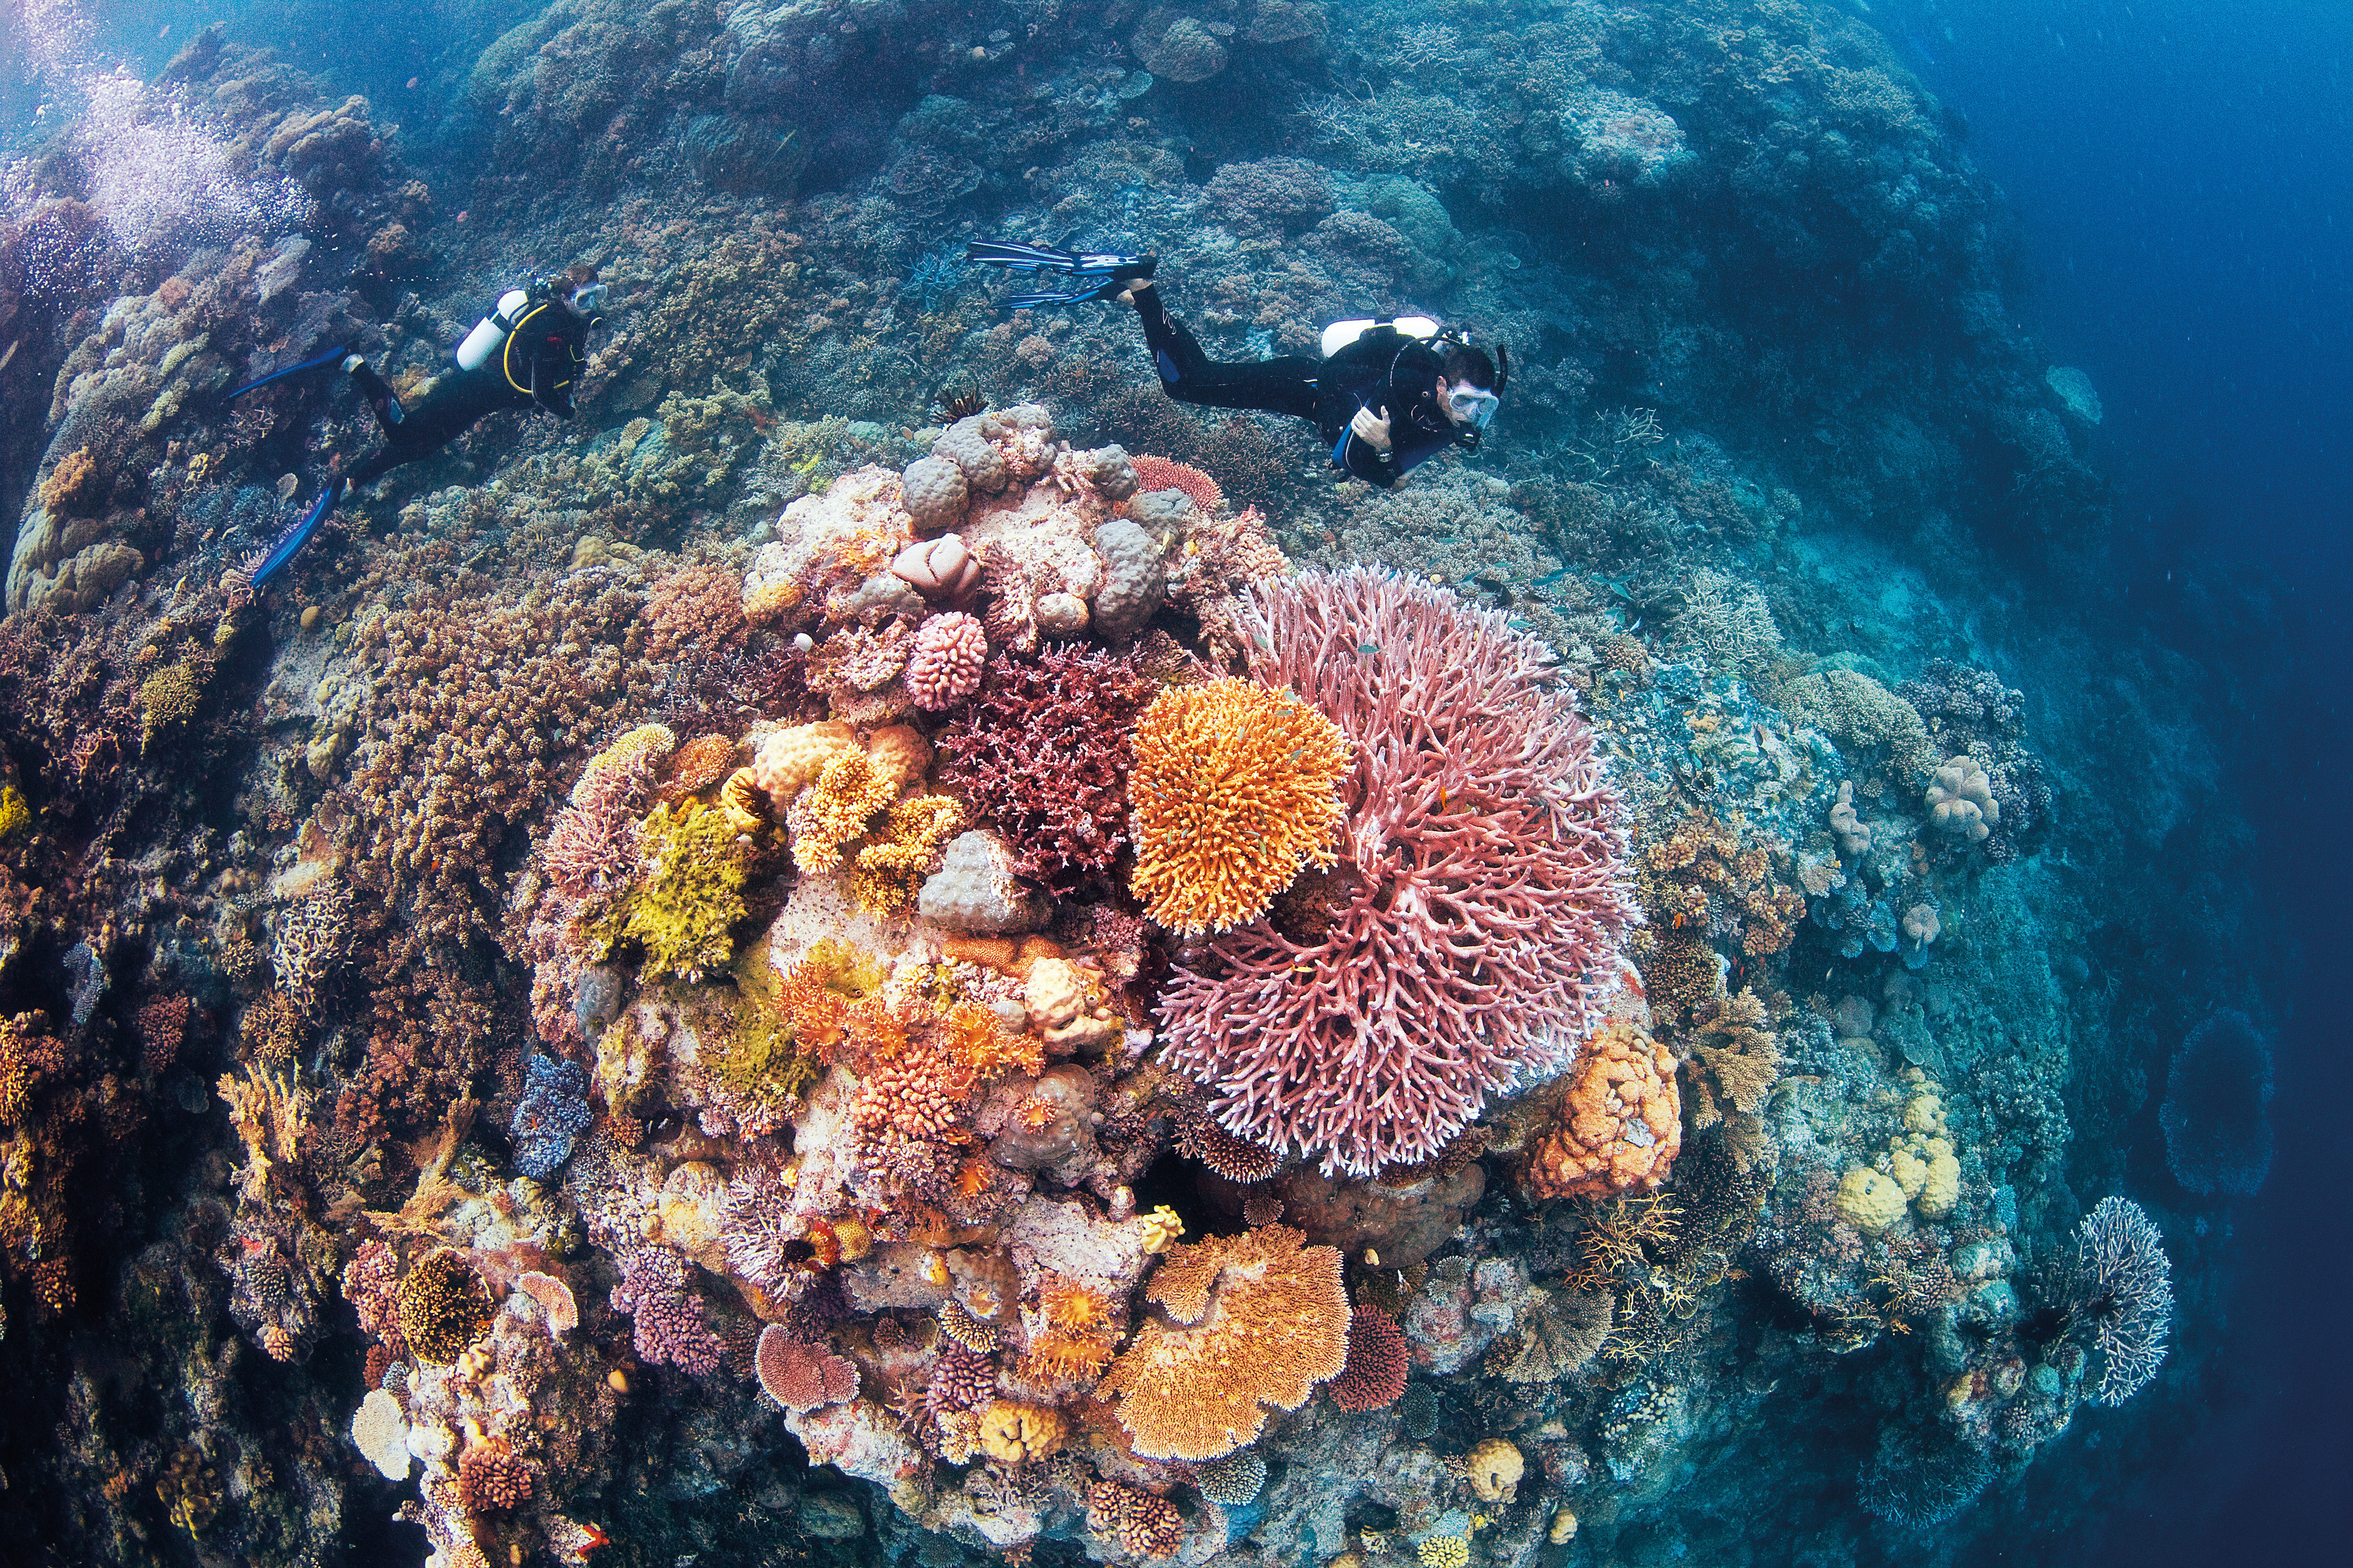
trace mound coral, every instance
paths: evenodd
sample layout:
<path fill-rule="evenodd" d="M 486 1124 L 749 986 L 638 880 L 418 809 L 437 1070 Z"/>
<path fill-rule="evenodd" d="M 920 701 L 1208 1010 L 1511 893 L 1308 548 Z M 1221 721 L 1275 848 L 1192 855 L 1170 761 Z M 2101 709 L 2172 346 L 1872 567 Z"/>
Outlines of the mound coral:
<path fill-rule="evenodd" d="M 1251 662 L 1261 683 L 1298 690 L 1353 742 L 1356 762 L 1339 791 L 1345 817 L 1340 864 L 1293 919 L 1254 921 L 1219 939 L 1162 994 L 1166 1066 L 1210 1089 L 1212 1112 L 1229 1131 L 1279 1150 L 1295 1146 L 1320 1156 L 1324 1172 L 1361 1175 L 1434 1158 L 1496 1096 L 1560 1072 L 1601 1018 L 1622 979 L 1621 946 L 1635 915 L 1623 880 L 1626 843 L 1618 797 L 1544 646 L 1429 583 L 1362 568 L 1262 585 L 1256 593 L 1271 639 Z"/>
<path fill-rule="evenodd" d="M 1522 1179 L 1525 1191 L 1537 1199 L 1604 1195 L 1651 1189 L 1665 1177 L 1681 1145 L 1681 1114 L 1673 1055 L 1624 1018 L 1615 1018 L 1588 1044 L 1561 1104 L 1557 1123 L 1534 1146 Z"/>
<path fill-rule="evenodd" d="M 1153 700 L 1138 722 L 1130 791 L 1134 800 L 1138 861 L 1130 884 L 1152 921 L 1184 936 L 1223 931 L 1261 916 L 1307 864 L 1329 868 L 1343 813 L 1334 790 L 1353 762 L 1348 740 L 1332 721 L 1290 693 L 1226 678 L 1201 686 L 1172 689 Z"/>
<path fill-rule="evenodd" d="M 1218 1458 L 1256 1438 L 1270 1405 L 1296 1410 L 1316 1384 L 1339 1373 L 1347 1361 L 1351 1313 L 1341 1281 L 1341 1256 L 1333 1247 L 1303 1247 L 1305 1233 L 1275 1224 L 1232 1238 L 1213 1237 L 1172 1248 L 1146 1286 L 1146 1296 L 1165 1308 L 1166 1319 L 1146 1322 L 1097 1385 L 1102 1396 L 1117 1401 L 1119 1415 L 1140 1455 L 1199 1460 Z"/>

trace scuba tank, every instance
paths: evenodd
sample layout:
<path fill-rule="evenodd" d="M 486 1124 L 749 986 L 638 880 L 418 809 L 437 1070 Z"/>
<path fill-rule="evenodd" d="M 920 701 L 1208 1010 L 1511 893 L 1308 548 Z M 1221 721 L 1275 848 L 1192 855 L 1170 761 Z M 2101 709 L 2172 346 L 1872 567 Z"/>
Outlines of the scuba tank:
<path fill-rule="evenodd" d="M 525 289 L 509 289 L 500 297 L 493 310 L 476 324 L 456 350 L 455 358 L 460 368 L 471 373 L 485 364 L 519 323 L 531 300 Z"/>
<path fill-rule="evenodd" d="M 1399 333 L 1411 338 L 1429 340 L 1437 337 L 1441 330 L 1441 322 L 1426 316 L 1406 316 L 1385 321 L 1367 319 L 1336 321 L 1323 331 L 1320 342 L 1321 353 L 1327 359 L 1374 328 L 1384 325 L 1393 326 Z"/>

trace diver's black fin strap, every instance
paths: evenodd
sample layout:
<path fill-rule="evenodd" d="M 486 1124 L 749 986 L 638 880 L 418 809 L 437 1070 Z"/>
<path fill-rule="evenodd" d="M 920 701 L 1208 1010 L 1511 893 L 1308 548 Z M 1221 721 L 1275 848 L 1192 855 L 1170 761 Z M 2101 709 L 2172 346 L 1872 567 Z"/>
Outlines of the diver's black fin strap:
<path fill-rule="evenodd" d="M 350 352 L 348 345 L 339 344 L 318 356 L 272 373 L 238 387 L 227 394 L 225 401 L 230 401 L 282 377 L 318 368 L 341 360 Z"/>

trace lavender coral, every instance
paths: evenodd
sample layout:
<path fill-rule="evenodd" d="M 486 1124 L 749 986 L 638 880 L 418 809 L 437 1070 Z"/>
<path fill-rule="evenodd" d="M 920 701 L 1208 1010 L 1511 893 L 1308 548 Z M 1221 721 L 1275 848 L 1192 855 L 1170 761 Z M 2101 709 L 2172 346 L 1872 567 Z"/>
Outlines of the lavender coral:
<path fill-rule="evenodd" d="M 1541 644 L 1433 584 L 1359 567 L 1263 585 L 1256 595 L 1270 642 L 1252 655 L 1252 674 L 1265 685 L 1292 688 L 1335 723 L 1356 747 L 1356 763 L 1339 787 L 1345 817 L 1337 868 L 1305 878 L 1270 915 L 1219 939 L 1162 995 L 1166 1065 L 1210 1089 L 1212 1112 L 1229 1131 L 1279 1150 L 1296 1148 L 1352 1176 L 1432 1158 L 1495 1097 L 1561 1072 L 1601 1018 L 1621 979 L 1623 938 L 1636 917 L 1625 882 L 1626 839 L 1619 797 Z"/>
<path fill-rule="evenodd" d="M 692 1375 L 706 1376 L 719 1369 L 726 1347 L 703 1321 L 697 1299 L 686 1291 L 685 1262 L 678 1254 L 663 1247 L 641 1247 L 625 1253 L 619 1262 L 620 1279 L 611 1293 L 611 1305 L 635 1318 L 633 1342 L 638 1353 L 648 1361 L 673 1365 Z"/>

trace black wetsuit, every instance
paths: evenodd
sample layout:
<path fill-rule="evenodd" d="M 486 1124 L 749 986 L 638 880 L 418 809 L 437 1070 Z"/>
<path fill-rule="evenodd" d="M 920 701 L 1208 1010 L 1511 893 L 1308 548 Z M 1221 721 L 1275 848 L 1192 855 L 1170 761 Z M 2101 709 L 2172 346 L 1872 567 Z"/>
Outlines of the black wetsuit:
<path fill-rule="evenodd" d="M 347 478 L 353 487 L 368 484 L 393 468 L 429 456 L 469 430 L 484 416 L 500 409 L 540 407 L 567 419 L 575 413 L 572 392 L 589 332 L 603 321 L 600 315 L 581 316 L 557 300 L 533 300 L 509 339 L 476 371 L 453 367 L 436 379 L 414 406 L 406 406 L 396 423 L 390 416 L 394 390 L 371 367 L 362 364 L 352 374 L 375 412 L 385 440 L 383 447 L 353 467 Z"/>
<path fill-rule="evenodd" d="M 1211 362 L 1188 330 L 1168 314 L 1155 289 L 1137 291 L 1133 297 L 1165 391 L 1170 398 L 1204 406 L 1269 412 L 1309 420 L 1330 447 L 1332 462 L 1347 473 L 1382 489 L 1391 488 L 1416 466 L 1450 447 L 1476 447 L 1478 432 L 1456 428 L 1440 406 L 1436 389 L 1445 360 L 1426 342 L 1385 323 L 1369 329 L 1327 360 L 1298 354 L 1250 362 Z M 1349 425 L 1359 409 L 1388 412 L 1392 446 L 1385 453 L 1352 435 Z"/>

